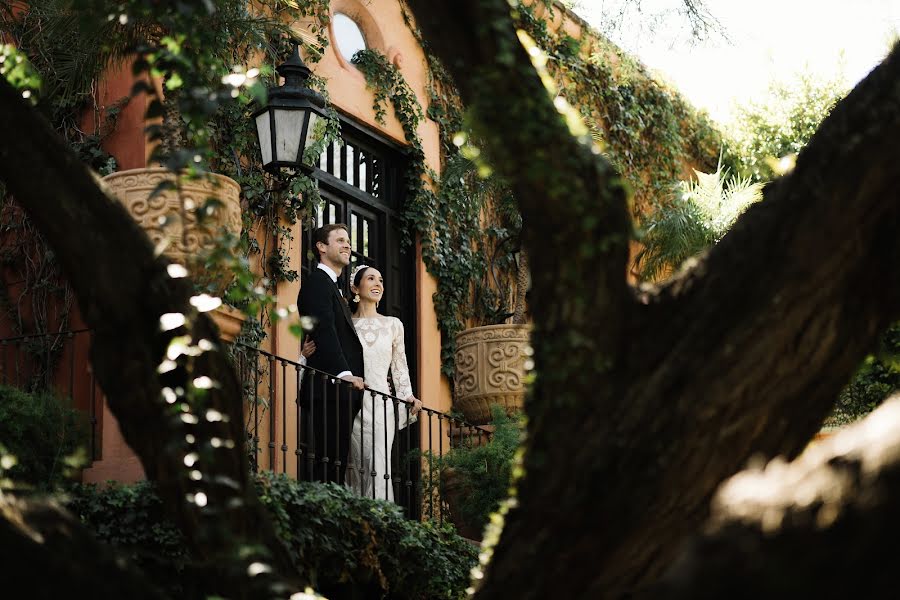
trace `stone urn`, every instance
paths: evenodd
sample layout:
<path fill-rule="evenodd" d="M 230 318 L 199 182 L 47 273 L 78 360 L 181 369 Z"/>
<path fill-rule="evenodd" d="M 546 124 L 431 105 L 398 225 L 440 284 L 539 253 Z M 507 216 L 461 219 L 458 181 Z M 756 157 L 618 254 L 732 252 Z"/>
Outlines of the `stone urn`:
<path fill-rule="evenodd" d="M 504 407 L 509 414 L 522 410 L 525 390 L 526 362 L 531 358 L 525 353 L 530 351 L 530 324 L 502 324 L 471 328 L 457 335 L 454 406 L 461 411 L 469 422 L 478 425 L 487 424 L 491 419 L 490 405 L 497 404 Z"/>
<path fill-rule="evenodd" d="M 228 269 L 207 269 L 198 263 L 206 252 L 212 249 L 217 236 L 224 231 L 239 237 L 242 225 L 239 184 L 231 178 L 216 173 L 193 180 L 182 179 L 180 190 L 168 189 L 150 198 L 160 183 L 166 181 L 175 182 L 175 175 L 165 168 L 139 168 L 114 173 L 101 178 L 105 188 L 124 205 L 156 246 L 167 242 L 163 254 L 175 262 L 187 266 L 195 283 L 208 288 L 212 292 L 222 294 L 233 279 Z M 210 316 L 217 322 L 224 339 L 230 335 L 233 340 L 245 318 L 244 314 L 223 305 Z M 210 198 L 218 202 L 199 223 L 194 209 L 204 207 Z"/>
<path fill-rule="evenodd" d="M 150 196 L 160 183 L 166 181 L 175 182 L 174 174 L 163 168 L 142 168 L 117 172 L 103 177 L 103 181 L 109 191 L 125 205 L 131 215 L 145 231 L 155 246 L 168 240 L 164 254 L 175 261 L 186 265 L 195 257 L 211 248 L 218 233 L 223 229 L 236 235 L 241 233 L 240 185 L 232 179 L 222 175 L 214 174 L 195 180 L 182 180 L 180 192 L 170 188 L 150 199 Z M 198 223 L 195 208 L 203 207 L 210 198 L 217 200 L 220 204 L 212 208 L 212 213 L 205 216 L 202 223 Z"/>

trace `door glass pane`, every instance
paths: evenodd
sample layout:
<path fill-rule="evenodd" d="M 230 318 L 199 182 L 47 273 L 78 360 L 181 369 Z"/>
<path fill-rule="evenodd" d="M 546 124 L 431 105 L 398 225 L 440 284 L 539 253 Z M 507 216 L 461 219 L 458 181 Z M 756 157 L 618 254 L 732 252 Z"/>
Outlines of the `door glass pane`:
<path fill-rule="evenodd" d="M 329 223 L 337 223 L 338 221 L 337 222 L 336 206 L 333 204 L 329 204 Z"/>
<path fill-rule="evenodd" d="M 336 177 L 340 178 L 341 168 L 340 170 L 341 156 L 341 151 L 340 153 L 341 146 L 338 140 L 334 140 L 332 144 L 332 154 L 333 160 L 332 160 L 330 173 Z"/>
<path fill-rule="evenodd" d="M 369 192 L 373 197 L 380 198 L 381 196 L 381 173 L 380 160 L 376 157 L 373 156 L 371 160 L 372 178 Z"/>
<path fill-rule="evenodd" d="M 367 256 L 370 256 L 369 249 L 369 220 L 364 218 L 362 225 L 363 225 L 362 244 L 362 253 Z"/>
<path fill-rule="evenodd" d="M 359 244 L 359 236 L 357 235 L 358 227 L 358 217 L 354 212 L 351 216 L 351 223 L 349 224 L 351 229 L 351 244 L 352 248 L 355 252 L 359 252 L 360 249 Z"/>
<path fill-rule="evenodd" d="M 351 185 L 356 185 L 354 163 L 355 165 L 354 158 L 356 153 L 356 149 L 352 146 L 346 143 L 346 148 L 347 154 L 346 158 L 347 170 L 347 176 L 346 181 Z"/>
<path fill-rule="evenodd" d="M 358 187 L 362 190 L 368 192 L 367 165 L 368 155 L 360 152 L 359 161 L 359 178 Z"/>

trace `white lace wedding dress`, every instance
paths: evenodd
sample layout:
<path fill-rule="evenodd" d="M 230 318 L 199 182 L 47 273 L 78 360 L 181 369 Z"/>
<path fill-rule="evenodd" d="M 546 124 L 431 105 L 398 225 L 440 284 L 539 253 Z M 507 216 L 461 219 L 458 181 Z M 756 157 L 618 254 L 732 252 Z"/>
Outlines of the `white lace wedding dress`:
<path fill-rule="evenodd" d="M 353 423 L 345 484 L 362 496 L 392 501 L 394 496 L 391 480 L 391 451 L 396 431 L 415 421 L 416 417 L 407 418 L 408 412 L 407 405 L 398 403 L 396 413 L 393 400 L 366 392 L 363 398 L 362 410 L 356 415 Z M 374 390 L 389 393 L 388 380 L 389 369 L 392 377 L 396 396 L 404 400 L 413 394 L 405 351 L 403 323 L 395 317 L 379 316 L 371 318 L 354 318 L 354 324 L 363 348 L 366 386 Z"/>

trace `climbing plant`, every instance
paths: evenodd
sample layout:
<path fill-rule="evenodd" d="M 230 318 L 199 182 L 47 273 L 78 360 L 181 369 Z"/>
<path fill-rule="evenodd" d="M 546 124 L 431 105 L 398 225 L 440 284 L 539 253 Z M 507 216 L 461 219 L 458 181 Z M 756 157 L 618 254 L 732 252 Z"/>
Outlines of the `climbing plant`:
<path fill-rule="evenodd" d="M 310 179 L 299 175 L 279 187 L 261 171 L 250 112 L 251 101 L 260 99 L 265 84 L 275 81 L 273 65 L 287 57 L 293 34 L 289 24 L 305 18 L 315 40 L 303 44 L 309 61 L 318 61 L 327 42 L 329 0 L 218 2 L 210 12 L 190 6 L 150 6 L 140 2 L 109 2 L 105 0 L 52 0 L 31 4 L 26 11 L 0 11 L 1 24 L 27 61 L 9 61 L 17 69 L 4 75 L 20 79 L 28 75 L 24 65 L 33 66 L 38 105 L 88 165 L 103 176 L 117 169 L 115 162 L 102 148 L 102 141 L 115 129 L 116 119 L 129 96 L 101 109 L 93 97 L 104 72 L 124 60 L 138 77 L 145 74 L 163 82 L 167 102 L 175 104 L 176 143 L 159 144 L 153 158 L 186 177 L 200 177 L 209 169 L 233 176 L 241 184 L 245 201 L 243 235 L 238 239 L 223 237 L 216 251 L 206 257 L 208 261 L 228 261 L 236 276 L 229 297 L 233 303 L 245 307 L 252 303 L 265 313 L 275 283 L 298 276 L 286 266 L 292 240 L 289 225 L 317 198 L 316 187 Z M 24 253 L 53 265 L 53 256 L 30 230 L 27 221 L 4 194 L 4 261 L 23 260 Z M 148 118 L 153 119 L 167 111 L 157 87 L 139 82 L 131 93 L 149 95 Z M 50 268 L 38 268 L 44 281 L 25 274 L 23 298 L 55 288 L 46 284 Z M 258 252 L 266 256 L 261 277 L 250 272 L 248 257 Z M 172 124 L 147 127 L 152 140 L 171 135 Z M 335 136 L 337 120 L 329 119 L 319 150 Z M 20 253 L 23 236 L 38 245 L 34 252 Z M 104 20 L 85 19 L 79 10 L 110 15 Z M 262 334 L 263 313 L 255 322 L 255 337 Z M 1 299 L 7 308 L 16 309 L 8 294 Z M 262 60 L 262 68 L 249 68 L 250 63 Z"/>
<path fill-rule="evenodd" d="M 456 334 L 469 326 L 501 322 L 513 313 L 518 264 L 515 258 L 521 219 L 506 185 L 481 161 L 478 145 L 465 123 L 464 109 L 452 81 L 440 61 L 432 55 L 405 7 L 403 17 L 425 52 L 429 78 L 429 103 L 425 112 L 399 72 L 382 54 L 372 50 L 361 51 L 353 59 L 373 91 L 375 116 L 383 123 L 389 101 L 410 145 L 407 200 L 403 209 L 407 241 L 418 235 L 426 267 L 437 279 L 438 289 L 433 299 L 442 336 L 442 372 L 453 375 Z M 653 78 L 642 65 L 596 34 L 577 38 L 551 28 L 539 12 L 561 10 L 551 2 L 542 0 L 531 6 L 518 4 L 515 21 L 547 53 L 549 69 L 564 97 L 578 108 L 597 141 L 604 145 L 606 154 L 628 182 L 634 195 L 634 213 L 636 217 L 694 167 L 714 169 L 722 140 L 706 116 L 690 107 L 675 91 Z M 417 132 L 423 113 L 440 127 L 442 174 L 440 178 L 427 169 Z"/>

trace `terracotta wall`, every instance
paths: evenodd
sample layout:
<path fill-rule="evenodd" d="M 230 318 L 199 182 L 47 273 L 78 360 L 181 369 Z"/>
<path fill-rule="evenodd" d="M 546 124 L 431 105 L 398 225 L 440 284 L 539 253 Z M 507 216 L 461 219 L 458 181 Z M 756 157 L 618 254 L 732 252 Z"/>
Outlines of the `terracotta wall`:
<path fill-rule="evenodd" d="M 427 107 L 427 71 L 424 54 L 403 19 L 399 3 L 394 0 L 333 0 L 331 4 L 332 14 L 338 12 L 348 15 L 360 25 L 369 48 L 382 52 L 397 67 L 416 94 L 423 108 Z M 405 143 L 402 128 L 389 107 L 385 125 L 377 124 L 372 106 L 374 95 L 367 89 L 363 74 L 339 54 L 331 29 L 328 36 L 332 41 L 321 60 L 312 67 L 316 74 L 326 79 L 331 102 L 340 111 L 380 133 L 401 143 Z M 419 380 L 415 391 L 428 406 L 442 411 L 450 408 L 449 386 L 440 376 L 440 338 L 431 297 L 436 290 L 436 284 L 419 257 L 416 266 L 417 327 Z M 418 129 L 429 167 L 440 171 L 439 132 L 436 124 L 426 118 Z M 296 341 L 287 334 L 287 324 L 282 324 L 278 332 L 278 354 L 286 356 L 297 356 Z M 299 291 L 299 283 L 285 283 L 278 288 L 279 303 L 286 306 L 295 302 Z M 291 252 L 292 259 L 299 261 L 299 253 Z M 295 233 L 295 241 L 300 239 L 299 227 Z M 290 267 L 299 270 L 299 263 Z M 301 22 L 296 28 L 306 28 Z"/>

